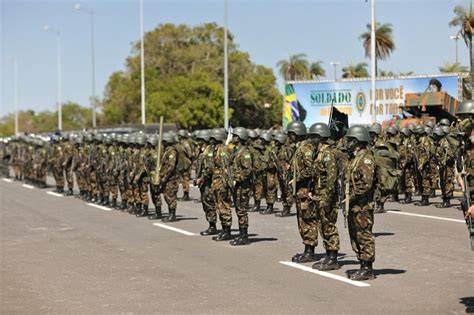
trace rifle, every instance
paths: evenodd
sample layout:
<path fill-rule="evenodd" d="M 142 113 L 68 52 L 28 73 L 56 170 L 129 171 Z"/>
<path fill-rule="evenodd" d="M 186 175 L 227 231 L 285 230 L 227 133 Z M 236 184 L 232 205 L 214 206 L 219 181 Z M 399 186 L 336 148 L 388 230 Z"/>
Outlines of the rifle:
<path fill-rule="evenodd" d="M 163 124 L 163 116 L 160 116 L 159 133 L 158 146 L 157 150 L 158 152 L 157 162 L 155 170 L 155 175 L 153 179 L 153 184 L 159 186 L 160 184 L 160 180 L 161 160 L 161 154 L 162 144 Z"/>
<path fill-rule="evenodd" d="M 347 228 L 347 217 L 349 212 L 350 204 L 350 183 L 348 179 L 345 184 L 345 196 L 343 213 L 344 219 L 344 227 Z"/>
<path fill-rule="evenodd" d="M 469 183 L 465 169 L 464 163 L 464 159 L 462 159 L 463 163 L 463 165 L 462 176 L 464 184 L 464 195 L 465 201 L 461 205 L 468 228 L 471 244 L 471 250 L 473 250 L 474 252 L 474 227 L 473 220 L 472 216 L 470 216 L 466 217 L 467 212 L 469 209 L 471 205 L 471 200 Z"/>
<path fill-rule="evenodd" d="M 284 200 L 284 199 L 287 194 L 287 185 L 285 173 L 281 167 L 281 166 L 278 165 L 278 160 L 276 155 L 274 151 L 271 151 L 271 154 L 275 162 L 275 164 L 274 162 L 276 168 L 279 182 L 281 190 L 282 199 Z"/>

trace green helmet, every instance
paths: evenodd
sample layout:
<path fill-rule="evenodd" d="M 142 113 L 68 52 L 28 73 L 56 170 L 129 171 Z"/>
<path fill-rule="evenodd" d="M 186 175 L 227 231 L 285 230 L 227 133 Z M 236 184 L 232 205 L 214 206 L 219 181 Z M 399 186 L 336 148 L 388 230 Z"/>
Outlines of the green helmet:
<path fill-rule="evenodd" d="M 433 134 L 434 134 L 440 137 L 444 137 L 446 135 L 442 127 L 440 126 L 438 126 L 433 129 Z"/>
<path fill-rule="evenodd" d="M 415 131 L 416 125 L 414 124 L 410 124 L 409 123 L 408 128 L 413 134 Z"/>
<path fill-rule="evenodd" d="M 94 140 L 98 142 L 102 142 L 103 140 L 103 134 L 99 133 L 98 133 L 94 135 Z"/>
<path fill-rule="evenodd" d="M 197 135 L 197 139 L 199 139 L 205 141 L 209 141 L 210 137 L 210 130 L 206 129 L 202 130 L 199 130 L 198 134 Z"/>
<path fill-rule="evenodd" d="M 188 131 L 185 129 L 180 129 L 178 132 L 178 136 L 181 138 L 189 137 L 188 136 Z"/>
<path fill-rule="evenodd" d="M 256 131 L 254 130 L 249 130 L 248 133 L 248 135 L 250 139 L 254 139 L 258 138 L 258 135 Z"/>
<path fill-rule="evenodd" d="M 112 143 L 112 139 L 111 136 L 106 136 L 103 138 L 103 142 L 106 144 L 110 144 Z"/>
<path fill-rule="evenodd" d="M 301 121 L 292 121 L 294 122 L 290 122 L 287 126 L 287 130 L 286 128 L 287 133 L 292 132 L 299 136 L 303 136 L 306 135 L 306 131 L 307 132 L 305 124 Z"/>
<path fill-rule="evenodd" d="M 386 133 L 391 135 L 394 136 L 398 133 L 397 132 L 395 128 L 391 126 L 392 127 L 388 127 L 386 131 Z"/>
<path fill-rule="evenodd" d="M 347 138 L 354 138 L 358 140 L 360 142 L 370 142 L 370 137 L 368 129 L 366 127 L 359 125 L 354 126 L 350 127 L 346 135 Z"/>
<path fill-rule="evenodd" d="M 450 121 L 446 118 L 444 118 L 439 121 L 439 125 L 444 126 L 450 126 Z"/>
<path fill-rule="evenodd" d="M 212 138 L 218 141 L 223 141 L 226 139 L 227 135 L 223 129 L 219 128 L 216 128 L 211 130 L 209 138 Z"/>
<path fill-rule="evenodd" d="M 467 100 L 459 104 L 458 108 L 456 112 L 456 115 L 474 115 L 474 100 Z"/>
<path fill-rule="evenodd" d="M 423 134 L 425 133 L 425 129 L 423 125 L 416 125 L 415 128 L 414 133 L 419 134 Z"/>
<path fill-rule="evenodd" d="M 376 123 L 372 124 L 369 128 L 369 133 L 376 133 L 374 134 L 380 135 L 382 130 L 382 128 L 380 124 L 379 123 Z"/>
<path fill-rule="evenodd" d="M 152 146 L 156 146 L 158 141 L 158 139 L 155 135 L 151 135 L 147 137 L 147 143 L 151 144 Z"/>
<path fill-rule="evenodd" d="M 270 132 L 266 131 L 267 132 L 263 132 L 260 136 L 260 138 L 261 138 L 267 142 L 271 142 L 272 138 L 272 136 Z"/>
<path fill-rule="evenodd" d="M 277 141 L 282 144 L 285 144 L 287 140 L 287 135 L 282 133 L 277 134 L 275 137 L 274 137 L 276 141 Z"/>
<path fill-rule="evenodd" d="M 139 145 L 144 146 L 146 144 L 147 140 L 147 139 L 146 135 L 142 134 L 138 136 L 137 135 L 136 143 Z"/>
<path fill-rule="evenodd" d="M 433 129 L 435 127 L 435 123 L 432 121 L 430 120 L 426 122 L 425 125 L 425 126 L 429 127 Z"/>
<path fill-rule="evenodd" d="M 448 126 L 441 126 L 443 130 L 445 133 L 445 134 L 449 134 L 451 132 L 451 128 Z"/>
<path fill-rule="evenodd" d="M 122 142 L 123 136 L 122 134 L 116 134 L 114 140 L 114 141 L 119 143 Z"/>
<path fill-rule="evenodd" d="M 163 133 L 162 137 L 162 141 L 170 144 L 174 144 L 176 141 L 176 139 L 174 135 L 168 132 L 167 133 Z"/>
<path fill-rule="evenodd" d="M 93 134 L 89 133 L 86 133 L 85 137 L 85 141 L 88 142 L 94 141 L 93 140 Z"/>
<path fill-rule="evenodd" d="M 246 129 L 242 127 L 237 127 L 233 129 L 232 134 L 237 136 L 242 140 L 247 140 L 249 135 L 247 129 Z"/>
<path fill-rule="evenodd" d="M 323 138 L 329 138 L 330 136 L 330 131 L 328 125 L 324 123 L 316 123 L 310 126 L 308 133 L 311 135 L 318 135 Z"/>
<path fill-rule="evenodd" d="M 433 134 L 433 129 L 427 126 L 425 126 L 424 129 L 425 129 L 425 133 L 429 135 L 430 136 L 434 135 Z"/>

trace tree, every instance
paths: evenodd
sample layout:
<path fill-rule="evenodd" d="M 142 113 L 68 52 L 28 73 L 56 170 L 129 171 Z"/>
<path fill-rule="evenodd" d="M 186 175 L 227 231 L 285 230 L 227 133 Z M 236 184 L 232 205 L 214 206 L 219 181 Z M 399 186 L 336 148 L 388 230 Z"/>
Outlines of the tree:
<path fill-rule="evenodd" d="M 343 71 L 342 77 L 345 78 L 355 78 L 368 77 L 369 75 L 367 69 L 367 63 L 363 62 L 355 65 L 351 63 L 346 67 L 342 68 L 342 73 Z"/>
<path fill-rule="evenodd" d="M 468 7 L 456 6 L 453 11 L 456 16 L 449 22 L 449 26 L 454 27 L 460 27 L 459 33 L 463 38 L 469 50 L 470 64 L 470 70 L 471 82 L 474 82 L 474 64 L 473 47 L 473 43 L 472 39 L 474 30 L 474 13 L 472 7 L 472 0 Z"/>
<path fill-rule="evenodd" d="M 376 21 L 375 28 L 375 39 L 376 43 L 375 47 L 376 55 L 375 64 L 376 76 L 378 74 L 377 68 L 378 60 L 385 60 L 389 58 L 391 53 L 395 50 L 395 44 L 393 39 L 392 30 L 392 25 L 387 23 L 382 25 Z M 365 57 L 371 58 L 371 24 L 367 24 L 367 32 L 362 33 L 359 38 L 359 39 L 363 40 L 363 45 L 365 52 Z"/>
<path fill-rule="evenodd" d="M 379 74 L 382 77 L 393 77 L 397 75 L 392 71 L 389 71 L 381 70 L 380 69 Z"/>
<path fill-rule="evenodd" d="M 308 55 L 301 53 L 299 54 L 291 55 L 289 60 L 280 60 L 277 64 L 277 66 L 281 75 L 286 81 L 296 80 L 300 80 L 309 79 L 310 75 L 309 63 L 306 58 Z"/>
<path fill-rule="evenodd" d="M 312 78 L 318 80 L 320 76 L 322 76 L 324 77 L 326 73 L 325 72 L 324 68 L 322 66 L 323 61 L 317 61 L 310 64 L 310 74 Z"/>
<path fill-rule="evenodd" d="M 445 63 L 444 65 L 439 67 L 439 71 L 443 73 L 452 73 L 467 72 L 468 70 L 469 69 L 465 66 L 463 66 L 459 63 Z"/>
<path fill-rule="evenodd" d="M 224 95 L 223 86 L 224 30 L 213 22 L 193 27 L 184 25 L 164 24 L 145 34 L 145 62 L 146 114 L 147 122 L 157 122 L 162 114 L 167 122 L 174 122 L 185 128 L 210 128 L 223 126 L 224 117 L 223 113 Z M 271 69 L 253 63 L 247 53 L 239 51 L 233 40 L 233 36 L 229 31 L 228 36 L 229 60 L 229 116 L 233 127 L 237 123 L 245 127 L 257 122 L 264 122 L 264 127 L 270 127 L 281 119 L 281 110 L 282 98 L 276 86 L 276 79 Z M 113 73 L 109 79 L 102 104 L 103 120 L 107 124 L 137 123 L 140 117 L 140 42 L 133 44 L 131 56 L 126 58 L 126 70 Z M 246 115 L 248 106 L 253 106 L 252 113 L 246 120 L 240 119 Z M 268 110 L 262 110 L 265 103 L 275 104 Z M 235 117 L 232 113 L 239 113 Z"/>

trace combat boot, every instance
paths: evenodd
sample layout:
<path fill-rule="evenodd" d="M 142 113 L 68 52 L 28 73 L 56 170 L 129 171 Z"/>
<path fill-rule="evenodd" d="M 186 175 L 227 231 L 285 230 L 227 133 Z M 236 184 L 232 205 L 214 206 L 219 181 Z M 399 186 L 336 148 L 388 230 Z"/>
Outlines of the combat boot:
<path fill-rule="evenodd" d="M 314 254 L 315 246 L 307 245 L 305 245 L 305 248 L 304 253 L 300 254 L 297 254 L 292 257 L 292 261 L 298 263 L 314 262 L 316 259 L 315 252 Z"/>
<path fill-rule="evenodd" d="M 223 241 L 230 240 L 231 238 L 231 227 L 229 226 L 223 226 L 222 229 L 222 231 L 217 235 L 211 238 L 214 240 L 217 241 Z"/>
<path fill-rule="evenodd" d="M 414 204 L 417 206 L 429 206 L 430 202 L 429 204 L 429 197 L 427 195 L 423 195 L 422 198 L 421 202 Z"/>
<path fill-rule="evenodd" d="M 112 200 L 110 204 L 110 207 L 115 209 L 119 209 L 117 207 L 117 203 L 116 198 L 112 198 Z"/>
<path fill-rule="evenodd" d="M 374 213 L 384 213 L 386 212 L 384 208 L 384 203 L 377 202 L 374 210 Z"/>
<path fill-rule="evenodd" d="M 312 268 L 315 269 L 322 271 L 327 271 L 336 270 L 340 268 L 340 266 L 337 260 L 337 254 L 338 252 L 334 250 L 327 250 L 326 253 L 326 257 L 321 261 L 314 264 L 313 264 Z"/>
<path fill-rule="evenodd" d="M 135 217 L 147 217 L 148 215 L 148 206 L 147 204 L 143 204 L 141 207 L 141 211 L 135 215 L 137 216 Z"/>
<path fill-rule="evenodd" d="M 64 193 L 64 189 L 61 185 L 59 188 L 58 186 L 58 193 L 63 194 Z"/>
<path fill-rule="evenodd" d="M 131 213 L 132 215 L 136 215 L 140 213 L 142 210 L 142 204 L 140 203 L 135 203 Z"/>
<path fill-rule="evenodd" d="M 190 201 L 189 192 L 184 192 L 183 195 L 182 201 Z"/>
<path fill-rule="evenodd" d="M 235 246 L 241 246 L 250 244 L 250 242 L 248 238 L 248 229 L 246 228 L 240 228 L 239 231 L 239 237 L 236 238 L 230 241 L 230 245 Z"/>
<path fill-rule="evenodd" d="M 69 190 L 63 195 L 68 196 L 72 196 L 73 194 L 73 189 L 71 188 L 67 189 Z"/>
<path fill-rule="evenodd" d="M 155 209 L 155 214 L 154 214 L 150 216 L 148 216 L 149 221 L 150 220 L 153 220 L 162 219 L 162 217 L 161 206 L 156 206 Z"/>
<path fill-rule="evenodd" d="M 408 204 L 412 203 L 412 194 L 410 193 L 405 193 L 405 199 L 402 201 L 399 202 L 402 204 Z"/>
<path fill-rule="evenodd" d="M 107 196 L 108 197 L 104 197 L 102 203 L 103 206 L 108 207 L 109 207 L 109 197 Z"/>
<path fill-rule="evenodd" d="M 392 198 L 393 202 L 399 202 L 400 200 L 399 201 L 399 197 L 398 193 L 394 193 L 396 194 L 393 194 Z"/>
<path fill-rule="evenodd" d="M 431 188 L 433 189 L 430 189 L 429 199 L 430 198 L 435 198 L 436 197 L 436 193 L 435 189 Z"/>
<path fill-rule="evenodd" d="M 359 281 L 371 280 L 375 279 L 375 275 L 372 266 L 372 262 L 361 260 L 361 265 L 360 269 L 356 271 L 356 272 L 350 275 L 350 279 L 352 280 Z"/>
<path fill-rule="evenodd" d="M 200 232 L 200 235 L 204 236 L 213 235 L 217 234 L 216 223 L 214 222 L 210 222 L 209 225 L 208 229 L 204 230 L 205 231 Z"/>
<path fill-rule="evenodd" d="M 168 217 L 164 217 L 162 220 L 162 222 L 173 222 L 177 221 L 176 218 L 176 209 L 169 209 L 169 213 Z"/>
<path fill-rule="evenodd" d="M 450 198 L 448 197 L 444 197 L 443 195 L 443 202 L 440 204 L 436 205 L 437 208 L 447 208 L 451 207 L 450 200 Z"/>
<path fill-rule="evenodd" d="M 264 210 L 260 211 L 260 214 L 264 215 L 268 215 L 273 213 L 274 211 L 274 205 L 272 204 L 267 204 L 267 208 Z"/>
<path fill-rule="evenodd" d="M 282 212 L 280 213 L 276 213 L 275 216 L 280 217 L 287 217 L 291 215 L 290 212 L 291 211 L 289 206 L 284 206 Z"/>
<path fill-rule="evenodd" d="M 122 199 L 121 204 L 119 208 L 121 211 L 125 211 L 128 207 L 128 205 L 127 200 L 123 200 Z"/>
<path fill-rule="evenodd" d="M 256 212 L 260 211 L 261 203 L 261 201 L 259 200 L 254 202 L 256 203 L 255 204 L 253 208 L 250 208 L 248 212 Z"/>

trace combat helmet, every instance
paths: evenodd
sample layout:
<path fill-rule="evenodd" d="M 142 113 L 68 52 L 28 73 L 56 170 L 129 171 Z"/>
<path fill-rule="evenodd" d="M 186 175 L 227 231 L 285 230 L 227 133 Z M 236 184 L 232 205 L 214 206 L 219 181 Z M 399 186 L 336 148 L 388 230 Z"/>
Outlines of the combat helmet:
<path fill-rule="evenodd" d="M 286 132 L 288 133 L 291 132 L 295 133 L 298 136 L 302 136 L 306 135 L 306 131 L 307 132 L 305 124 L 301 121 L 292 121 L 294 122 L 290 122 L 287 126 Z"/>
<path fill-rule="evenodd" d="M 237 136 L 242 140 L 247 140 L 248 138 L 248 133 L 247 129 L 246 129 L 242 127 L 235 127 L 237 128 L 233 129 L 232 134 Z"/>
<path fill-rule="evenodd" d="M 426 132 L 424 126 L 422 125 L 416 125 L 414 131 L 414 133 L 422 135 L 423 134 Z"/>
<path fill-rule="evenodd" d="M 261 138 L 267 142 L 271 142 L 272 138 L 272 136 L 270 132 L 266 131 L 267 132 L 263 132 L 260 136 L 260 138 Z"/>
<path fill-rule="evenodd" d="M 188 137 L 188 131 L 185 129 L 180 129 L 178 132 L 178 136 L 181 138 L 185 138 Z"/>
<path fill-rule="evenodd" d="M 311 135 L 318 135 L 322 138 L 329 138 L 330 136 L 330 131 L 328 125 L 324 123 L 314 123 L 316 124 L 312 124 L 308 132 Z"/>
<path fill-rule="evenodd" d="M 174 144 L 176 142 L 176 138 L 172 133 L 166 132 L 167 133 L 163 133 L 162 137 L 162 141 L 165 143 Z"/>
<path fill-rule="evenodd" d="M 433 134 L 434 134 L 440 137 L 444 137 L 446 135 L 444 129 L 443 131 L 443 127 L 439 126 L 438 126 L 433 129 Z"/>
<path fill-rule="evenodd" d="M 212 138 L 216 140 L 221 142 L 225 140 L 227 136 L 224 130 L 220 128 L 216 128 L 211 130 L 209 138 Z"/>
<path fill-rule="evenodd" d="M 394 136 L 397 134 L 397 130 L 392 126 L 391 126 L 386 129 L 386 133 L 391 135 Z"/>
<path fill-rule="evenodd" d="M 147 137 L 147 143 L 148 143 L 153 146 L 156 146 L 158 142 L 158 138 L 154 135 L 151 135 Z"/>
<path fill-rule="evenodd" d="M 278 133 L 280 134 L 275 135 L 274 139 L 278 142 L 282 144 L 285 144 L 287 140 L 287 135 L 283 133 Z"/>
<path fill-rule="evenodd" d="M 350 127 L 346 135 L 347 138 L 354 138 L 358 140 L 360 142 L 364 142 L 368 143 L 371 139 L 369 134 L 369 130 L 365 127 L 360 125 L 357 125 Z"/>
<path fill-rule="evenodd" d="M 250 139 L 254 139 L 258 138 L 258 135 L 256 131 L 252 129 L 253 130 L 249 130 L 248 133 L 248 135 Z"/>
<path fill-rule="evenodd" d="M 435 127 L 435 123 L 433 121 L 429 120 L 427 122 L 426 120 L 425 126 L 429 127 L 433 129 Z"/>
<path fill-rule="evenodd" d="M 446 118 L 444 118 L 439 121 L 439 125 L 444 126 L 450 126 L 450 121 Z"/>
<path fill-rule="evenodd" d="M 371 125 L 368 130 L 370 134 L 371 133 L 376 133 L 374 134 L 380 135 L 382 130 L 382 126 L 378 123 L 375 123 Z"/>
<path fill-rule="evenodd" d="M 210 130 L 206 129 L 202 129 L 204 130 L 199 130 L 197 135 L 197 139 L 199 139 L 208 142 L 210 138 Z"/>
<path fill-rule="evenodd" d="M 458 108 L 456 112 L 456 115 L 474 115 L 474 100 L 467 100 L 459 104 Z"/>

